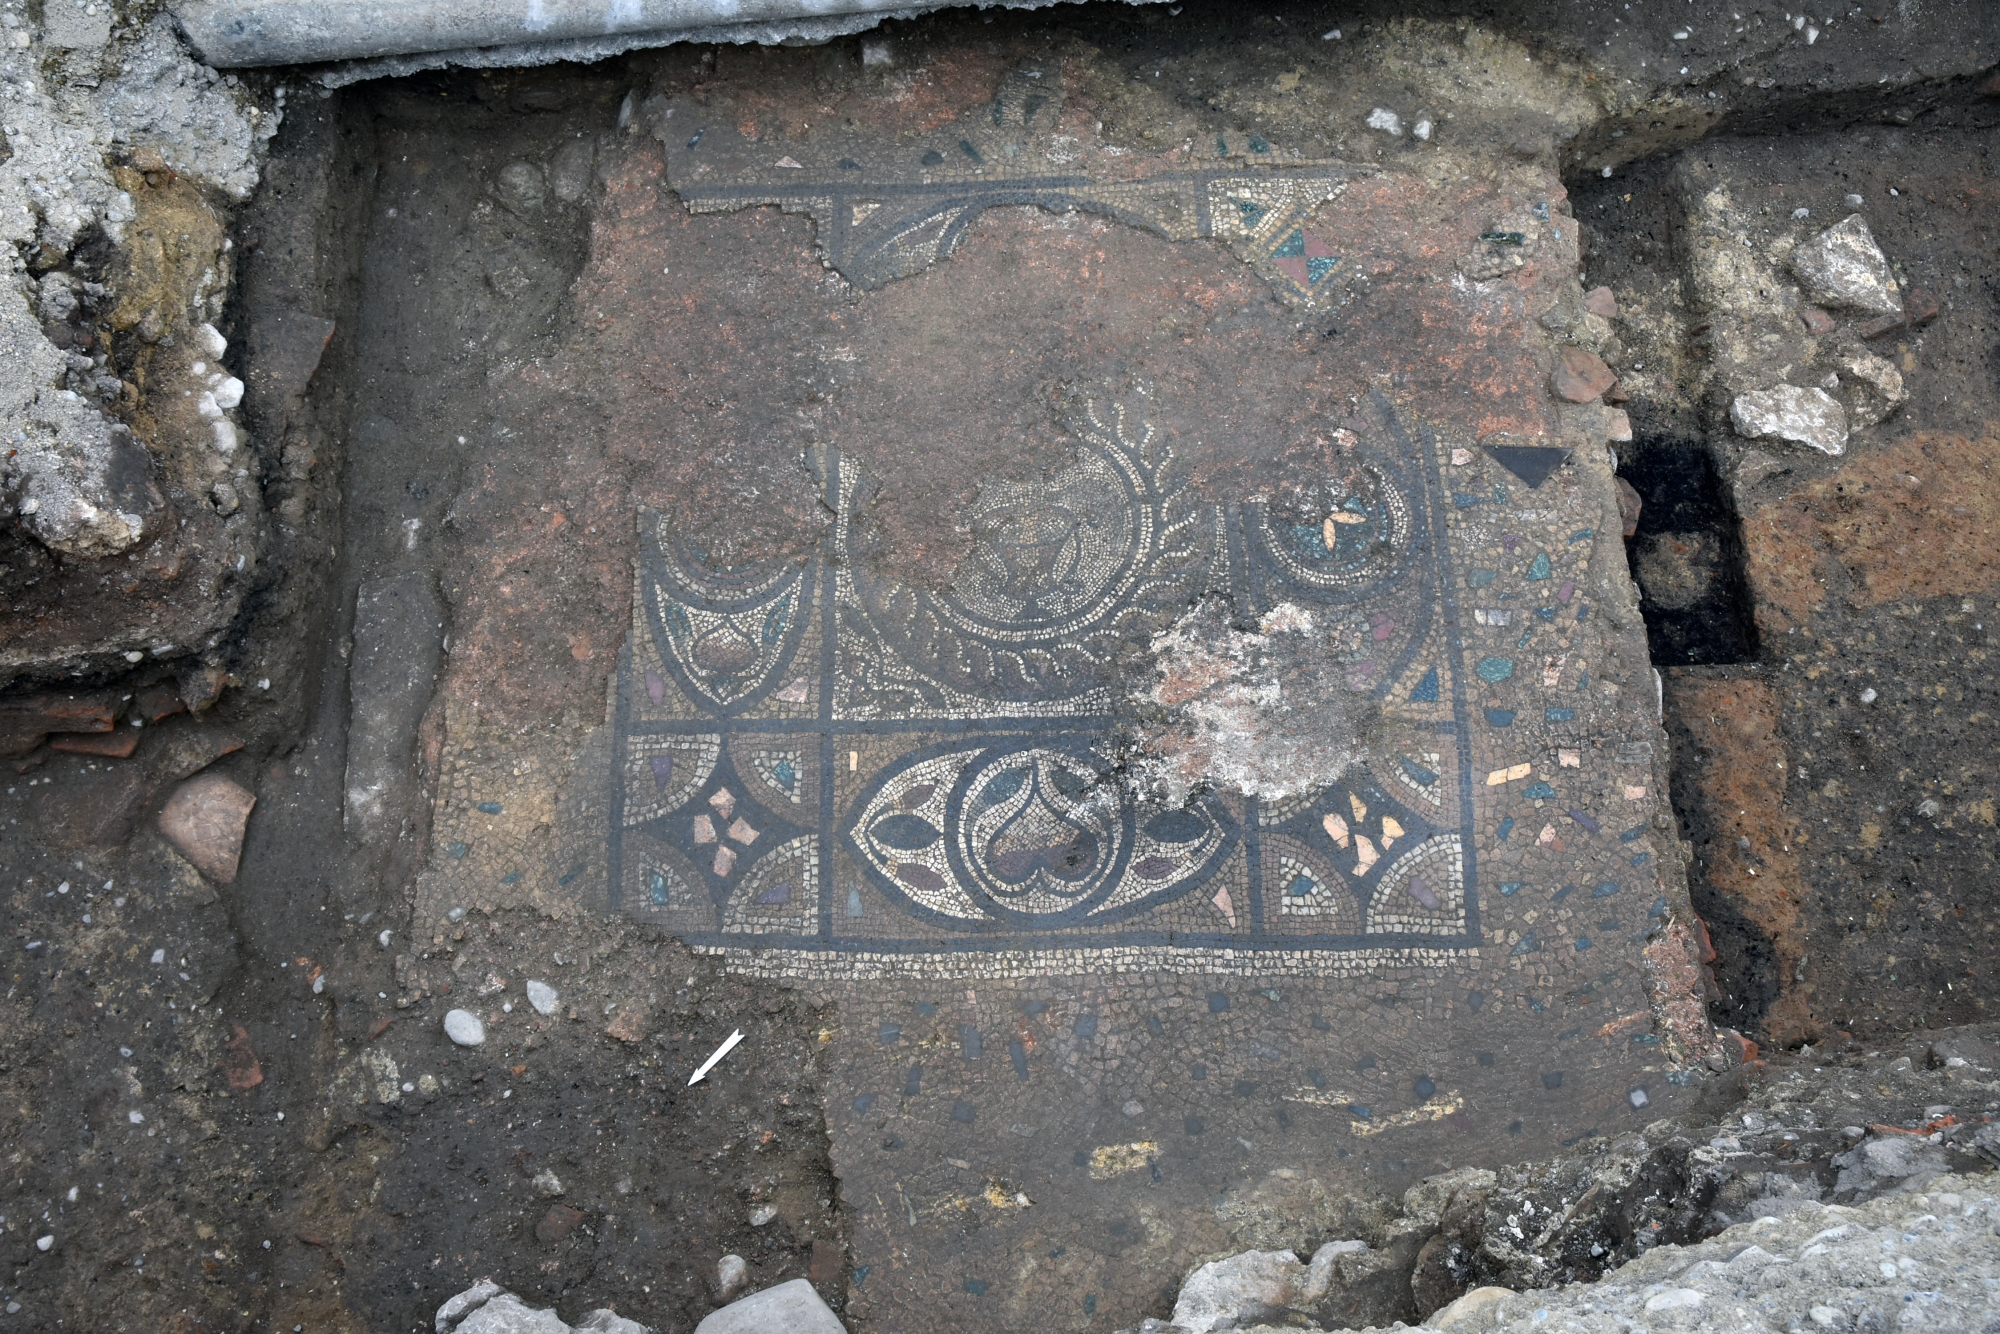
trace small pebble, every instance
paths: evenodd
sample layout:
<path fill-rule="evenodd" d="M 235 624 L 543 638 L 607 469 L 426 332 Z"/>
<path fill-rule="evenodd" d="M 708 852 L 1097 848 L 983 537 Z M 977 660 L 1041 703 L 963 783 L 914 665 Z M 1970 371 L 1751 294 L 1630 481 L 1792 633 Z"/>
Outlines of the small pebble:
<path fill-rule="evenodd" d="M 748 1278 L 748 1267 L 745 1258 L 735 1254 L 726 1254 L 717 1263 L 717 1285 L 722 1297 L 726 1302 L 746 1285 Z"/>
<path fill-rule="evenodd" d="M 483 1022 L 471 1012 L 463 1009 L 453 1009 L 445 1015 L 443 1023 L 445 1033 L 452 1042 L 463 1047 L 478 1047 L 484 1043 L 486 1036 Z"/>
<path fill-rule="evenodd" d="M 1135 1118 L 1144 1114 L 1145 1108 L 1138 1100 L 1132 1099 L 1125 1102 L 1121 1108 L 1122 1114 L 1129 1118 Z"/>
<path fill-rule="evenodd" d="M 55 1242 L 54 1234 L 47 1234 L 37 1239 L 36 1244 L 37 1251 L 46 1252 L 51 1250 Z"/>
<path fill-rule="evenodd" d="M 1850 193 L 1843 197 L 1843 204 L 1850 209 L 1860 209 L 1864 203 L 1863 196 L 1857 193 Z"/>
<path fill-rule="evenodd" d="M 1872 686 L 1864 689 L 1861 694 L 1860 698 L 1863 703 L 1872 703 L 1879 697 L 1877 692 Z"/>
<path fill-rule="evenodd" d="M 538 1014 L 545 1016 L 553 1015 L 558 1008 L 560 997 L 557 989 L 542 981 L 530 978 L 525 985 L 526 994 L 531 1005 Z"/>
<path fill-rule="evenodd" d="M 775 1219 L 777 1215 L 776 1209 L 769 1205 L 761 1205 L 752 1210 L 748 1220 L 752 1227 L 763 1227 Z"/>

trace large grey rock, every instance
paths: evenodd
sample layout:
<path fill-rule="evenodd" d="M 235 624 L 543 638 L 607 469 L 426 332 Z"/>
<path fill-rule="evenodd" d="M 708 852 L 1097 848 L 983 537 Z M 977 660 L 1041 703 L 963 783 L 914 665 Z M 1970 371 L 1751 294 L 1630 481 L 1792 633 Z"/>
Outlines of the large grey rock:
<path fill-rule="evenodd" d="M 1857 213 L 1792 251 L 1791 266 L 1813 300 L 1823 305 L 1847 307 L 1877 314 L 1902 314 L 1902 293 L 1864 219 Z"/>
<path fill-rule="evenodd" d="M 1252 1250 L 1198 1266 L 1184 1281 L 1171 1316 L 1171 1326 L 1200 1334 L 1215 1330 L 1240 1330 L 1264 1323 L 1295 1325 L 1306 1314 L 1331 1304 L 1335 1318 L 1346 1315 L 1352 1303 L 1340 1300 L 1386 1274 L 1407 1300 L 1406 1264 L 1360 1240 L 1335 1240 L 1319 1246 L 1308 1265 L 1291 1250 Z M 1359 1308 L 1366 1310 L 1382 1304 L 1364 1301 Z"/>
<path fill-rule="evenodd" d="M 708 1315 L 696 1327 L 695 1334 L 846 1334 L 844 1327 L 806 1279 L 795 1279 L 745 1297 Z"/>
<path fill-rule="evenodd" d="M 1820 388 L 1801 389 L 1785 383 L 1768 390 L 1750 391 L 1737 395 L 1729 410 L 1736 432 L 1749 438 L 1779 440 L 1806 445 L 1830 455 L 1840 456 L 1845 450 L 1848 434 L 1847 416 L 1840 403 Z"/>
<path fill-rule="evenodd" d="M 1916 1136 L 1889 1134 L 1871 1138 L 1848 1152 L 1835 1156 L 1830 1162 L 1839 1173 L 1835 1187 L 1836 1193 L 1894 1191 L 1913 1179 L 1924 1179 L 1942 1172 L 1947 1164 L 1947 1156 L 1943 1148 Z"/>
<path fill-rule="evenodd" d="M 1596 1281 L 1517 1293 L 1482 1288 L 1438 1312 L 1420 1328 L 1448 1334 L 1626 1334 L 1635 1329 L 1721 1334 L 1750 1330 L 1844 1331 L 1943 1330 L 1987 1333 L 1996 1329 L 1993 1293 L 2000 1285 L 2000 1203 L 1992 1174 L 1967 1178 L 1939 1176 L 1853 1208 L 1809 1202 L 1738 1225 L 1696 1245 L 1659 1245 Z M 1934 1147 L 1918 1141 L 1915 1156 Z M 1901 1160 L 1895 1149 L 1877 1155 Z"/>
<path fill-rule="evenodd" d="M 1269 1251 L 1252 1250 L 1198 1266 L 1183 1282 L 1170 1320 L 1173 1325 L 1197 1334 L 1265 1321 L 1306 1305 L 1300 1299 L 1309 1280 L 1309 1271 L 1291 1250 Z"/>
<path fill-rule="evenodd" d="M 31 533 L 45 545 L 74 557 L 98 558 L 119 554 L 139 544 L 150 532 L 165 503 L 153 479 L 150 455 L 128 428 L 71 390 L 40 387 L 13 429 L 6 432 L 4 452 L 0 452 L 0 480 L 7 503 Z"/>
<path fill-rule="evenodd" d="M 650 1328 L 603 1308 L 590 1312 L 573 1326 L 562 1320 L 553 1309 L 533 1308 L 489 1279 L 449 1299 L 436 1311 L 435 1334 L 652 1334 Z"/>
<path fill-rule="evenodd" d="M 1425 1326 L 1452 1334 L 1471 1334 L 1488 1329 L 1499 1317 L 1502 1303 L 1516 1295 L 1510 1289 L 1494 1286 L 1482 1286 L 1470 1290 L 1426 1319 Z"/>
<path fill-rule="evenodd" d="M 433 577 L 426 571 L 412 571 L 363 584 L 357 592 L 350 671 L 350 716 L 345 794 L 345 828 L 364 845 L 379 846 L 393 841 L 416 803 L 415 737 L 432 692 L 441 659 L 443 612 Z"/>

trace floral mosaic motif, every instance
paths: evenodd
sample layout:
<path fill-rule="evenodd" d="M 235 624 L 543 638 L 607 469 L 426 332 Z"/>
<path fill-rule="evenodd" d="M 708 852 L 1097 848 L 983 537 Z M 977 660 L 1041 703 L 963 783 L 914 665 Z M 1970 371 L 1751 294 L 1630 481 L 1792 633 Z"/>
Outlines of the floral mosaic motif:
<path fill-rule="evenodd" d="M 930 591 L 870 574 L 881 564 L 869 538 L 876 529 L 855 503 L 856 474 L 843 473 L 842 519 L 837 523 L 839 635 L 857 669 L 838 681 L 842 711 L 886 717 L 954 713 L 977 705 L 1102 709 L 1106 671 L 1119 651 L 1163 628 L 1195 598 L 1224 579 L 1225 543 L 1214 507 L 1198 505 L 1174 477 L 1174 459 L 1145 417 L 1148 401 L 1142 392 L 1124 400 L 1088 400 L 1067 421 L 1077 445 L 1075 462 L 1044 480 L 983 486 L 967 520 L 974 543 L 948 590 Z"/>
<path fill-rule="evenodd" d="M 1442 506 L 1435 441 L 1407 429 L 1383 400 L 1334 436 L 1342 442 L 1310 513 L 1201 502 L 1184 483 L 1143 391 L 1074 399 L 1072 464 L 1043 479 L 983 486 L 968 518 L 975 542 L 946 588 L 920 589 L 883 578 L 865 506 L 875 487 L 831 450 L 812 457 L 834 518 L 816 560 L 771 567 L 717 568 L 647 515 L 632 642 L 621 670 L 612 890 L 621 910 L 665 925 L 699 947 L 802 950 L 867 956 L 1059 949 L 1227 948 L 1235 952 L 1462 948 L 1478 941 L 1465 685 L 1475 679 L 1443 593 L 1454 586 L 1434 524 Z M 1251 619 L 1283 603 L 1312 612 L 1316 650 L 1347 688 L 1375 699 L 1407 737 L 1332 785 L 1276 801 L 1209 792 L 1174 810 L 1138 801 L 1103 754 L 1121 703 L 1114 666 L 1208 594 L 1227 596 Z"/>
<path fill-rule="evenodd" d="M 1185 809 L 1155 811 L 1144 819 L 1089 750 L 1086 737 L 1063 747 L 1030 742 L 972 747 L 951 743 L 886 770 L 843 833 L 876 888 L 927 920 L 960 929 L 1039 928 L 1119 920 L 1198 888 L 1235 843 L 1233 820 L 1218 804 L 1197 801 Z"/>

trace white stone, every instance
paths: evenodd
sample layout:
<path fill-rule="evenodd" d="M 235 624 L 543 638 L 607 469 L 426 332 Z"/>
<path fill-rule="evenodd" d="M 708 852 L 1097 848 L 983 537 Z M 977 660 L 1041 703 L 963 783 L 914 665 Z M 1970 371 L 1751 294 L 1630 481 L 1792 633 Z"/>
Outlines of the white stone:
<path fill-rule="evenodd" d="M 558 1197 L 564 1193 L 564 1186 L 559 1176 L 550 1169 L 544 1168 L 533 1177 L 531 1184 L 538 1194 L 546 1198 Z"/>
<path fill-rule="evenodd" d="M 443 1023 L 444 1031 L 454 1044 L 465 1047 L 477 1047 L 483 1045 L 486 1035 L 483 1022 L 469 1010 L 453 1009 L 445 1015 Z"/>
<path fill-rule="evenodd" d="M 241 380 L 232 376 L 224 376 L 215 387 L 213 393 L 213 400 L 221 409 L 232 410 L 239 406 L 243 398 L 245 386 Z"/>
<path fill-rule="evenodd" d="M 1403 123 L 1399 115 L 1386 108 L 1376 107 L 1367 115 L 1365 123 L 1371 128 L 1383 131 L 1392 135 L 1400 136 L 1403 132 Z"/>
<path fill-rule="evenodd" d="M 525 984 L 526 993 L 530 1004 L 537 1013 L 547 1017 L 556 1013 L 561 998 L 557 989 L 544 982 L 534 979 L 528 979 Z"/>
<path fill-rule="evenodd" d="M 1856 213 L 1792 251 L 1791 267 L 1815 302 L 1832 306 L 1843 306 L 1878 314 L 1901 314 L 1903 309 L 1902 294 L 1864 218 Z"/>
<path fill-rule="evenodd" d="M 778 1216 L 775 1208 L 769 1205 L 762 1205 L 753 1209 L 748 1216 L 748 1223 L 754 1227 L 764 1227 Z"/>
<path fill-rule="evenodd" d="M 212 324 L 203 323 L 194 331 L 201 344 L 211 358 L 220 359 L 228 349 L 228 342 Z"/>
<path fill-rule="evenodd" d="M 1841 405 L 1821 388 L 1801 389 L 1784 383 L 1771 389 L 1739 394 L 1730 407 L 1731 420 L 1738 433 L 1749 438 L 1780 440 L 1803 444 L 1834 456 L 1844 453 L 1848 434 L 1847 416 Z"/>
<path fill-rule="evenodd" d="M 707 1316 L 696 1326 L 695 1334 L 847 1334 L 842 1324 L 805 1279 L 795 1279 L 750 1295 Z"/>
<path fill-rule="evenodd" d="M 731 1253 L 724 1255 L 717 1263 L 717 1287 L 722 1298 L 725 1302 L 732 1298 L 746 1286 L 749 1272 L 747 1262 L 742 1256 Z"/>

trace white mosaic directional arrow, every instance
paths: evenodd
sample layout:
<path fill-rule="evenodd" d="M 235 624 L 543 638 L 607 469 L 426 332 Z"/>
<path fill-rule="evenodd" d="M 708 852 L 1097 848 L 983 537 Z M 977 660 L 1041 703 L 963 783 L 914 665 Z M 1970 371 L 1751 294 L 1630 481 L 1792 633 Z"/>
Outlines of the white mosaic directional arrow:
<path fill-rule="evenodd" d="M 692 1086 L 704 1079 L 713 1068 L 732 1050 L 742 1041 L 743 1035 L 739 1029 L 734 1031 L 698 1069 L 690 1077 L 687 1085 Z"/>

